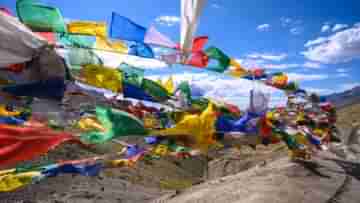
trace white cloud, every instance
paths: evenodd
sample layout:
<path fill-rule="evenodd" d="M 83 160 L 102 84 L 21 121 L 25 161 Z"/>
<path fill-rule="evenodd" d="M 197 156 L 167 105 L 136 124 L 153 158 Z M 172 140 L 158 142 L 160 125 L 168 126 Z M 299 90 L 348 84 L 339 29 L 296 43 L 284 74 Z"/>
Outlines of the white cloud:
<path fill-rule="evenodd" d="M 347 24 L 335 24 L 332 29 L 332 32 L 337 32 L 338 31 L 346 28 L 349 27 Z"/>
<path fill-rule="evenodd" d="M 211 7 L 217 9 L 221 8 L 221 6 L 217 3 L 213 3 L 212 2 Z"/>
<path fill-rule="evenodd" d="M 263 66 L 268 69 L 279 69 L 279 70 L 291 68 L 295 68 L 300 66 L 300 64 L 267 64 Z"/>
<path fill-rule="evenodd" d="M 302 25 L 302 21 L 297 19 L 286 17 L 282 17 L 280 18 L 281 24 L 284 28 L 289 28 L 289 32 L 294 35 L 298 35 L 302 33 L 304 30 L 304 28 L 300 25 Z"/>
<path fill-rule="evenodd" d="M 179 23 L 180 22 L 180 18 L 177 16 L 160 16 L 155 19 L 156 22 L 163 25 L 172 26 Z"/>
<path fill-rule="evenodd" d="M 322 32 L 326 32 L 330 30 L 331 29 L 330 25 L 326 24 L 322 26 L 321 31 Z"/>
<path fill-rule="evenodd" d="M 258 25 L 256 29 L 258 30 L 256 31 L 262 32 L 269 31 L 271 26 L 268 24 L 261 24 L 263 25 Z"/>
<path fill-rule="evenodd" d="M 249 95 L 250 91 L 254 88 L 259 89 L 271 94 L 272 97 L 281 98 L 280 102 L 286 100 L 283 92 L 274 88 L 265 85 L 260 83 L 255 84 L 249 80 L 238 78 L 234 78 L 220 74 L 198 69 L 192 70 L 188 68 L 184 68 L 175 67 L 175 68 L 166 70 L 166 74 L 150 74 L 152 75 L 147 74 L 146 77 L 157 80 L 158 78 L 165 79 L 172 75 L 174 80 L 175 84 L 179 84 L 182 81 L 189 81 L 190 84 L 196 86 L 199 92 L 203 92 L 205 97 L 218 99 L 223 100 L 239 105 L 243 109 L 247 109 L 249 102 Z M 277 103 L 272 102 L 272 106 L 276 105 L 280 101 L 276 101 Z"/>
<path fill-rule="evenodd" d="M 281 17 L 280 20 L 283 27 L 287 27 L 291 25 L 292 23 L 293 25 L 294 20 L 291 18 L 285 17 Z"/>
<path fill-rule="evenodd" d="M 289 64 L 264 64 L 263 67 L 270 69 L 280 69 L 278 70 L 284 69 L 295 68 L 299 67 L 310 68 L 314 69 L 321 68 L 321 65 L 317 63 L 311 62 L 306 62 L 302 64 L 293 63 Z"/>
<path fill-rule="evenodd" d="M 304 45 L 309 45 L 308 49 L 302 53 L 306 58 L 311 60 L 329 64 L 342 63 L 351 61 L 355 59 L 360 59 L 360 27 L 354 27 L 336 33 L 330 36 L 325 39 L 318 38 L 312 42 L 317 41 L 317 43 L 310 43 L 310 41 Z M 316 45 L 317 46 L 312 46 L 308 44 Z"/>
<path fill-rule="evenodd" d="M 241 64 L 244 68 L 250 69 L 254 67 L 262 66 L 265 62 L 265 60 L 261 59 L 256 59 L 247 58 L 243 59 L 236 59 L 237 62 Z"/>
<path fill-rule="evenodd" d="M 316 93 L 320 95 L 327 95 L 335 92 L 334 91 L 333 89 L 322 88 L 318 88 L 306 87 L 304 88 L 307 92 L 312 93 Z"/>
<path fill-rule="evenodd" d="M 280 61 L 286 58 L 287 58 L 288 55 L 284 53 L 278 55 L 265 53 L 253 53 L 246 56 L 249 58 L 257 59 L 261 59 L 275 61 Z"/>
<path fill-rule="evenodd" d="M 297 81 L 310 81 L 323 80 L 328 78 L 330 77 L 326 74 L 309 74 L 293 73 L 289 73 L 287 74 L 290 80 Z"/>
<path fill-rule="evenodd" d="M 351 76 L 347 73 L 341 73 L 337 74 L 337 77 L 347 77 Z"/>
<path fill-rule="evenodd" d="M 329 38 L 324 37 L 320 37 L 314 40 L 311 40 L 305 43 L 307 44 L 303 45 L 306 47 L 310 47 L 314 45 L 321 44 L 329 40 L 327 39 Z"/>
<path fill-rule="evenodd" d="M 336 72 L 341 73 L 346 73 L 347 71 L 347 70 L 343 68 L 340 68 L 336 69 Z"/>
<path fill-rule="evenodd" d="M 340 91 L 344 91 L 352 89 L 355 87 L 360 86 L 360 83 L 358 82 L 353 82 L 355 83 L 350 83 L 342 84 L 339 89 Z"/>
<path fill-rule="evenodd" d="M 319 63 L 311 62 L 306 62 L 302 65 L 307 68 L 311 68 L 316 69 L 321 68 L 321 65 Z"/>
<path fill-rule="evenodd" d="M 105 51 L 95 50 L 96 55 L 100 57 L 100 58 L 104 63 L 105 66 L 112 67 L 118 67 L 122 63 L 126 63 L 133 66 L 145 69 L 164 69 L 168 67 L 168 66 L 165 62 L 155 59 L 145 58 L 134 56 L 116 53 L 114 52 L 109 52 Z M 66 50 L 64 54 L 65 54 L 69 51 Z"/>
<path fill-rule="evenodd" d="M 354 27 L 360 27 L 360 22 L 356 23 L 355 22 Z"/>
<path fill-rule="evenodd" d="M 294 35 L 298 35 L 302 33 L 303 32 L 303 28 L 301 27 L 295 27 L 290 29 L 290 33 Z"/>

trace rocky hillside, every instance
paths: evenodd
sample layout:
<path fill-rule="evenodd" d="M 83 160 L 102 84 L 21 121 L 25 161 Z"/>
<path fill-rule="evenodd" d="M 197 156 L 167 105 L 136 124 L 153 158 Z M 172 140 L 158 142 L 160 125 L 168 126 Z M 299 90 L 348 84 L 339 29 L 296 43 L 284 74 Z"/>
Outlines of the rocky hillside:
<path fill-rule="evenodd" d="M 339 146 L 332 146 L 330 151 L 325 151 L 318 154 L 310 161 L 290 161 L 288 157 L 279 157 L 273 156 L 274 160 L 269 159 L 252 167 L 247 170 L 237 174 L 214 179 L 193 187 L 179 194 L 171 193 L 164 196 L 153 203 L 167 202 L 172 203 L 185 203 L 200 202 L 213 203 L 217 202 L 238 203 L 286 203 L 290 202 L 295 203 L 313 202 L 320 203 L 358 203 L 360 199 L 360 195 L 359 191 L 360 187 L 360 150 L 355 150 L 360 148 L 358 129 L 355 129 L 350 139 Z M 335 154 L 344 155 L 339 156 Z M 342 153 L 336 152 L 342 151 Z"/>
<path fill-rule="evenodd" d="M 339 108 L 342 108 L 351 105 L 355 104 L 360 103 L 360 86 L 358 86 L 350 90 L 345 91 L 340 93 L 336 93 L 326 96 L 327 99 L 333 103 Z"/>

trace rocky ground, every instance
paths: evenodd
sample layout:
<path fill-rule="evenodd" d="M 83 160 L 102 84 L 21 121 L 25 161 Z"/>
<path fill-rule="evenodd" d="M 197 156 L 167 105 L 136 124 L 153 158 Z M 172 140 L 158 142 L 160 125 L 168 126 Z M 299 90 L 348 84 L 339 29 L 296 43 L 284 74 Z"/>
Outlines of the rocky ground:
<path fill-rule="evenodd" d="M 168 157 L 160 160 L 144 161 L 138 162 L 134 168 L 120 168 L 106 169 L 97 177 L 84 177 L 77 175 L 63 175 L 45 180 L 11 193 L 0 193 L 0 203 L 26 202 L 31 203 L 84 203 L 157 202 L 214 202 L 279 203 L 283 202 L 356 203 L 360 202 L 360 157 L 359 132 L 354 131 L 353 136 L 343 136 L 345 140 L 342 144 L 332 147 L 329 151 L 321 153 L 309 162 L 295 162 L 289 160 L 286 148 L 282 145 L 275 145 L 267 147 L 261 146 L 255 151 L 249 147 L 233 148 L 210 153 L 210 157 L 197 157 L 181 160 Z M 81 149 L 75 145 L 64 145 L 33 162 L 45 162 L 49 160 L 70 159 L 82 158 L 110 152 L 119 148 L 116 144 L 110 144 L 106 146 L 101 146 L 91 152 Z M 359 106 L 353 108 L 339 110 L 339 125 L 343 130 L 344 135 L 348 135 L 351 130 L 348 113 L 354 116 L 354 112 L 359 112 Z M 139 142 L 139 138 L 128 138 L 130 142 Z M 360 117 L 353 117 L 355 121 Z"/>

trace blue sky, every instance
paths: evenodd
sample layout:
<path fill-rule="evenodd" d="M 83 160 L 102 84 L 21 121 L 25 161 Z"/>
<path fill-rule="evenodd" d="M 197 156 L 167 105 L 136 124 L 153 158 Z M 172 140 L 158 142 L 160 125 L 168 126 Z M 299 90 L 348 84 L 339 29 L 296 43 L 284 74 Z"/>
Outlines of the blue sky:
<path fill-rule="evenodd" d="M 360 11 L 360 0 L 330 0 L 324 1 L 304 0 L 300 1 L 264 0 L 241 1 L 237 0 L 208 0 L 200 20 L 198 35 L 207 35 L 210 39 L 208 45 L 214 45 L 221 49 L 228 55 L 235 58 L 245 66 L 249 67 L 255 65 L 266 68 L 270 71 L 283 71 L 289 74 L 291 79 L 299 81 L 301 86 L 313 91 L 323 94 L 344 90 L 360 84 L 360 23 Z M 155 25 L 157 29 L 175 41 L 179 41 L 179 30 L 180 0 L 104 0 L 100 1 L 78 0 L 42 0 L 42 2 L 59 8 L 65 18 L 74 19 L 104 21 L 109 22 L 112 10 L 131 19 L 141 25 L 146 26 Z M 0 6 L 6 6 L 15 11 L 15 0 L 0 0 Z M 184 68 L 175 68 L 165 73 L 184 73 Z"/>

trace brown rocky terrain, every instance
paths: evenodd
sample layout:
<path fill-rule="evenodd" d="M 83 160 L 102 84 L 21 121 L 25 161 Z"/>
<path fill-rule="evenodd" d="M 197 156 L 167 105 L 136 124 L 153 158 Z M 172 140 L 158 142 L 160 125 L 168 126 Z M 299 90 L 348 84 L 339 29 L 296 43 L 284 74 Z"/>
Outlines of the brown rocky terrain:
<path fill-rule="evenodd" d="M 166 157 L 159 160 L 143 161 L 138 162 L 133 168 L 115 168 L 103 170 L 98 177 L 85 177 L 77 175 L 61 175 L 57 177 L 46 179 L 37 184 L 28 186 L 17 191 L 6 193 L 0 193 L 0 203 L 24 202 L 63 203 L 85 203 L 89 202 L 106 203 L 131 202 L 237 202 L 255 203 L 290 202 L 358 203 L 360 199 L 360 151 L 355 151 L 359 145 L 358 134 L 348 137 L 351 127 L 349 118 L 357 119 L 354 113 L 359 112 L 359 105 L 339 109 L 339 126 L 343 129 L 344 139 L 343 143 L 335 146 L 329 151 L 321 153 L 312 160 L 307 162 L 296 162 L 289 160 L 286 148 L 282 145 L 260 146 L 255 150 L 246 146 L 211 152 L 208 157 L 195 157 L 188 159 L 177 159 L 170 157 Z M 75 145 L 64 145 L 32 162 L 45 162 L 49 160 L 74 159 L 84 158 L 109 152 L 120 149 L 118 145 L 112 143 L 105 146 L 100 146 L 90 152 Z M 128 138 L 129 143 L 142 143 L 141 138 Z"/>

